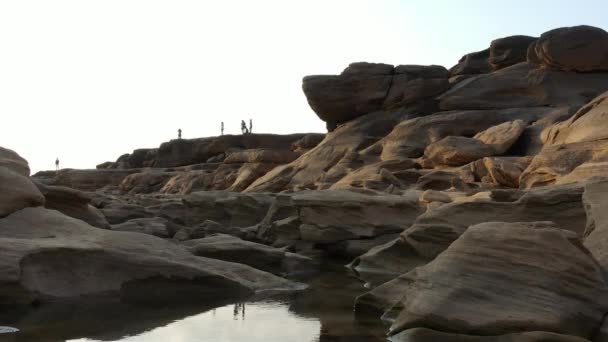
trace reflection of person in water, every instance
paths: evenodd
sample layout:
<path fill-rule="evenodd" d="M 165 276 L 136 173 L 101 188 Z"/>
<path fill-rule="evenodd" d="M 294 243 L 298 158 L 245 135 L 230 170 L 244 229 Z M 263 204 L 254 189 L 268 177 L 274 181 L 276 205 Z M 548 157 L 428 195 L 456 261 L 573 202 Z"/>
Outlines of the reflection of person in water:
<path fill-rule="evenodd" d="M 242 320 L 246 319 L 245 318 L 245 303 L 236 303 L 235 305 L 234 303 L 233 314 L 233 318 L 234 320 L 238 320 L 239 313 L 241 313 Z"/>

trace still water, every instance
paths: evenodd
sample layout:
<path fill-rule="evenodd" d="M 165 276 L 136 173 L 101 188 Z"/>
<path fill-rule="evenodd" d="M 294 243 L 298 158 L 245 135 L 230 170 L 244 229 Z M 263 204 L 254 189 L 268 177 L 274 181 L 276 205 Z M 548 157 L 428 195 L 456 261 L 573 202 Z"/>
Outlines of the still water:
<path fill-rule="evenodd" d="M 8 326 L 20 329 L 15 334 L 0 334 L 0 342 L 51 342 L 60 341 L 83 342 L 111 341 L 134 342 L 310 342 L 367 342 L 386 341 L 385 336 L 387 329 L 376 317 L 355 317 L 353 310 L 353 301 L 356 296 L 366 291 L 362 282 L 341 267 L 331 267 L 309 279 L 299 279 L 311 286 L 306 291 L 285 297 L 238 303 L 210 303 L 205 306 L 198 305 L 174 307 L 147 307 L 128 305 L 116 299 L 101 298 L 73 301 L 62 301 L 19 312 L 0 312 L 0 326 Z"/>

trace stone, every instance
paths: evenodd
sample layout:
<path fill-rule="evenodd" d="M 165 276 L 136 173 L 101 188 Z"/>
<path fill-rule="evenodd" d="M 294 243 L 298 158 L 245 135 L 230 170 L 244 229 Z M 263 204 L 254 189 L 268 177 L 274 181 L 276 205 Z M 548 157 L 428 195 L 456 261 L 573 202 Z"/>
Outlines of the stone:
<path fill-rule="evenodd" d="M 109 229 L 110 225 L 102 212 L 98 209 L 90 204 L 92 199 L 90 194 L 71 188 L 60 186 L 48 186 L 35 181 L 35 184 L 45 198 L 44 206 L 49 209 L 57 210 L 68 216 L 82 220 L 95 227 L 105 229 Z"/>
<path fill-rule="evenodd" d="M 0 146 L 0 167 L 4 167 L 23 176 L 28 177 L 30 176 L 30 169 L 27 161 L 14 151 Z"/>
<path fill-rule="evenodd" d="M 608 140 L 594 141 L 552 145 L 545 146 L 542 151 L 533 158 L 530 164 L 524 171 L 520 177 L 520 188 L 524 189 L 555 184 L 566 184 L 570 183 L 581 182 L 596 176 L 606 174 L 608 158 Z"/>
<path fill-rule="evenodd" d="M 493 191 L 489 197 L 478 196 L 458 197 L 451 202 L 431 209 L 416 218 L 415 222 L 401 233 L 400 239 L 378 246 L 356 259 L 350 264 L 356 271 L 395 274 L 402 274 L 431 261 L 443 252 L 471 226 L 485 222 L 493 221 L 516 222 L 533 222 L 550 218 L 560 226 L 582 236 L 585 230 L 586 215 L 582 203 L 583 185 L 573 184 L 534 189 L 523 194 L 513 191 Z"/>
<path fill-rule="evenodd" d="M 428 79 L 447 79 L 449 76 L 449 71 L 445 67 L 438 65 L 399 65 L 395 67 L 394 72 L 395 75 L 399 75 L 404 74 L 408 76 L 413 79 L 417 78 Z"/>
<path fill-rule="evenodd" d="M 426 148 L 424 153 L 425 157 L 429 159 L 436 165 L 461 166 L 482 158 L 494 155 L 496 153 L 493 147 L 485 144 L 479 140 L 470 138 L 455 136 L 449 136 L 431 144 Z"/>
<path fill-rule="evenodd" d="M 298 227 L 300 239 L 307 242 L 331 244 L 347 240 L 372 238 L 378 236 L 399 232 L 411 224 L 413 219 L 421 212 L 417 194 L 410 194 L 401 196 L 384 194 L 365 194 L 341 190 L 329 191 L 303 191 L 288 195 L 280 195 L 261 224 L 259 237 L 263 239 L 272 238 L 276 231 L 273 227 L 273 223 L 297 215 L 299 226 L 290 223 L 289 227 Z M 292 236 L 299 236 L 294 232 Z"/>
<path fill-rule="evenodd" d="M 219 155 L 229 150 L 237 148 L 246 150 L 257 149 L 289 149 L 292 144 L 306 135 L 304 134 L 290 134 L 286 135 L 264 134 L 259 134 L 230 135 L 193 139 L 177 139 L 161 144 L 153 162 L 155 168 L 170 168 L 205 163 L 211 158 Z"/>
<path fill-rule="evenodd" d="M 188 214 L 185 218 L 185 222 L 187 226 L 194 226 L 207 220 L 211 220 L 223 225 L 235 227 L 247 227 L 255 225 L 262 221 L 272 203 L 274 195 L 270 194 L 240 193 L 236 192 L 214 191 L 204 191 L 191 193 L 183 198 L 183 202 Z"/>
<path fill-rule="evenodd" d="M 44 177 L 44 173 L 38 173 L 32 176 L 32 177 L 40 182 L 48 185 L 68 187 L 83 191 L 94 191 L 108 187 L 118 187 L 124 179 L 131 174 L 140 172 L 140 169 L 87 169 L 83 170 L 71 169 L 61 169 L 53 174 L 53 176 L 49 178 Z"/>
<path fill-rule="evenodd" d="M 111 226 L 111 230 L 118 231 L 134 232 L 156 236 L 162 238 L 170 238 L 176 233 L 169 227 L 170 223 L 167 219 L 157 217 L 151 218 L 144 218 L 132 219 L 122 223 L 115 225 Z"/>
<path fill-rule="evenodd" d="M 391 342 L 590 342 L 587 339 L 575 336 L 558 334 L 550 332 L 539 331 L 516 333 L 494 336 L 479 336 L 447 333 L 424 328 L 413 328 L 405 331 L 395 336 L 391 337 Z"/>
<path fill-rule="evenodd" d="M 560 229 L 550 222 L 506 223 L 501 222 L 488 222 L 471 227 L 433 262 L 408 273 L 411 282 L 400 295 L 388 316 L 395 317 L 389 334 L 394 335 L 412 328 L 423 327 L 456 333 L 478 335 L 497 335 L 527 331 L 545 331 L 591 339 L 600 326 L 608 306 L 608 290 L 598 266 L 573 232 Z"/>
<path fill-rule="evenodd" d="M 40 206 L 44 205 L 45 198 L 29 178 L 20 173 L 8 168 L 5 166 L 0 166 L 0 218 L 20 210 L 24 208 Z"/>
<path fill-rule="evenodd" d="M 538 60 L 546 67 L 567 71 L 583 72 L 600 71 L 608 71 L 608 33 L 600 28 L 583 25 L 579 26 L 567 27 L 559 28 L 543 33 L 535 45 L 534 50 L 535 56 L 532 60 Z"/>
<path fill-rule="evenodd" d="M 450 76 L 466 75 L 475 74 L 481 74 L 490 72 L 492 70 L 488 60 L 490 57 L 490 49 L 486 49 L 484 50 L 467 54 L 460 59 L 457 65 L 456 65 L 450 69 Z"/>
<path fill-rule="evenodd" d="M 473 138 L 482 142 L 492 147 L 497 155 L 502 155 L 517 141 L 524 131 L 527 126 L 526 122 L 522 120 L 516 120 L 514 121 L 506 122 L 489 128 L 482 132 L 476 134 Z"/>
<path fill-rule="evenodd" d="M 302 88 L 310 106 L 320 119 L 327 122 L 328 128 L 334 127 L 338 124 L 343 123 L 365 114 L 380 110 L 392 83 L 392 75 L 381 73 L 345 73 L 338 76 L 306 76 L 303 80 Z"/>
<path fill-rule="evenodd" d="M 497 39 L 491 42 L 489 58 L 488 60 L 493 70 L 498 70 L 521 62 L 525 62 L 526 60 L 528 48 L 532 42 L 536 41 L 537 38 L 528 36 L 518 35 Z"/>
<path fill-rule="evenodd" d="M 447 91 L 438 97 L 440 109 L 446 111 L 450 110 L 495 109 L 548 106 L 570 106 L 574 108 L 578 108 L 608 89 L 608 80 L 603 72 L 575 73 L 536 67 L 528 63 L 521 63 L 490 73 L 468 78 L 454 85 Z"/>
<path fill-rule="evenodd" d="M 390 160 L 420 157 L 428 145 L 450 136 L 472 137 L 481 132 L 494 126 L 519 119 L 525 122 L 534 122 L 546 119 L 546 122 L 539 123 L 539 127 L 543 127 L 563 118 L 572 115 L 568 107 L 549 108 L 545 107 L 536 107 L 532 108 L 515 108 L 496 110 L 480 110 L 439 112 L 424 116 L 402 121 L 375 144 L 381 145 L 381 160 Z M 540 137 L 540 130 L 533 136 L 521 137 L 523 145 L 519 147 L 522 154 L 526 154 L 527 150 L 535 140 L 536 136 Z"/>
<path fill-rule="evenodd" d="M 520 184 L 519 180 L 523 172 L 532 161 L 532 157 L 490 157 L 486 158 L 483 158 L 482 162 L 485 169 L 490 178 L 492 179 L 493 183 L 512 188 L 519 188 Z"/>
<path fill-rule="evenodd" d="M 224 161 L 225 164 L 242 163 L 261 163 L 284 164 L 290 163 L 299 157 L 299 154 L 287 149 L 283 150 L 275 149 L 254 149 L 250 150 L 245 150 L 229 153 Z"/>
<path fill-rule="evenodd" d="M 3 252 L 0 256 L 0 293 L 3 297 L 0 302 L 13 299 L 14 291 L 10 285 L 30 294 L 30 300 L 45 301 L 49 299 L 108 293 L 119 294 L 122 300 L 129 302 L 162 303 L 183 303 L 204 302 L 212 299 L 229 298 L 235 300 L 262 290 L 273 289 L 294 290 L 302 286 L 247 266 L 194 256 L 185 247 L 145 234 L 105 230 L 92 227 L 84 222 L 66 216 L 58 212 L 42 208 L 26 208 L 0 220 L 0 243 L 3 247 Z"/>
<path fill-rule="evenodd" d="M 123 179 L 119 185 L 120 190 L 126 193 L 132 194 L 145 193 L 150 193 L 159 192 L 164 186 L 168 180 L 177 175 L 177 172 L 166 172 L 146 171 L 144 172 L 134 173 L 127 176 Z"/>
<path fill-rule="evenodd" d="M 608 181 L 599 181 L 586 184 L 583 196 L 583 201 L 587 216 L 584 244 L 595 258 L 601 267 L 604 273 L 608 275 L 608 199 L 606 196 L 608 189 Z"/>
<path fill-rule="evenodd" d="M 316 266 L 312 259 L 280 249 L 253 242 L 243 240 L 234 236 L 222 234 L 215 234 L 205 238 L 187 241 L 183 243 L 194 255 L 244 264 L 248 265 L 257 269 L 276 274 L 285 274 L 308 273 L 315 270 Z"/>
<path fill-rule="evenodd" d="M 398 74 L 393 76 L 391 86 L 385 99 L 382 107 L 388 109 L 401 107 L 421 100 L 431 98 L 439 95 L 449 89 L 450 85 L 447 78 L 433 78 L 429 79 L 425 78 L 413 78 L 408 74 Z"/>

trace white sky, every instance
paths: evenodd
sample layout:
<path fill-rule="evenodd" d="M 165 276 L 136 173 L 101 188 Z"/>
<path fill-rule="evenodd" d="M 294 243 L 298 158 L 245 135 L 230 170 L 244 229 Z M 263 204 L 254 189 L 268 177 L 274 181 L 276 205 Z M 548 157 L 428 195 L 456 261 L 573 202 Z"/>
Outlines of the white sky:
<path fill-rule="evenodd" d="M 440 64 L 449 68 L 465 53 L 486 48 L 492 39 L 513 34 L 537 35 L 551 28 L 584 23 L 602 27 L 607 7 L 601 0 L 578 1 L 561 6 L 554 1 L 542 0 L 535 2 L 515 0 L 509 8 L 496 9 L 482 0 L 459 1 L 335 0 L 278 1 L 93 0 L 0 0 L 0 145 L 15 150 L 28 160 L 33 171 L 54 168 L 55 156 L 60 158 L 62 167 L 89 168 L 137 148 L 154 147 L 176 136 L 178 127 L 183 129 L 185 138 L 218 135 L 220 121 L 226 121 L 226 134 L 238 133 L 241 119 L 254 119 L 254 133 L 324 132 L 324 125 L 309 108 L 301 90 L 301 77 L 311 74 L 337 74 L 352 61 L 365 61 L 398 64 Z"/>

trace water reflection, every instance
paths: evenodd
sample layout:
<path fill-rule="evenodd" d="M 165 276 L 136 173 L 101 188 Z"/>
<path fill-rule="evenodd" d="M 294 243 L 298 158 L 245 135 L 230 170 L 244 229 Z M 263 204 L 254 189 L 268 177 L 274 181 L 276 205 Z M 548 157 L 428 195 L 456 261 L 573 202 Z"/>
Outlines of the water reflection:
<path fill-rule="evenodd" d="M 288 307 L 285 303 L 273 302 L 264 302 L 260 303 L 240 303 L 221 307 L 211 311 L 186 318 L 135 336 L 127 337 L 115 341 L 128 342 L 197 342 L 201 341 L 226 342 L 238 341 L 257 342 L 282 342 L 286 341 L 297 342 L 305 342 L 318 341 L 321 325 L 318 319 L 300 317 L 289 312 Z M 78 339 L 71 342 L 83 342 L 100 341 L 91 339 Z M 247 308 L 247 320 L 245 314 L 245 308 Z"/>
<path fill-rule="evenodd" d="M 386 327 L 381 324 L 377 317 L 354 317 L 353 302 L 356 296 L 366 291 L 362 282 L 339 265 L 307 279 L 297 279 L 310 284 L 309 289 L 299 293 L 263 301 L 198 303 L 188 306 L 179 305 L 147 307 L 122 303 L 117 298 L 94 298 L 55 302 L 19 312 L 0 311 L 0 324 L 18 328 L 20 332 L 13 334 L 11 342 L 91 341 L 154 342 L 221 342 L 226 341 L 243 342 L 261 341 L 270 342 L 385 342 Z"/>

